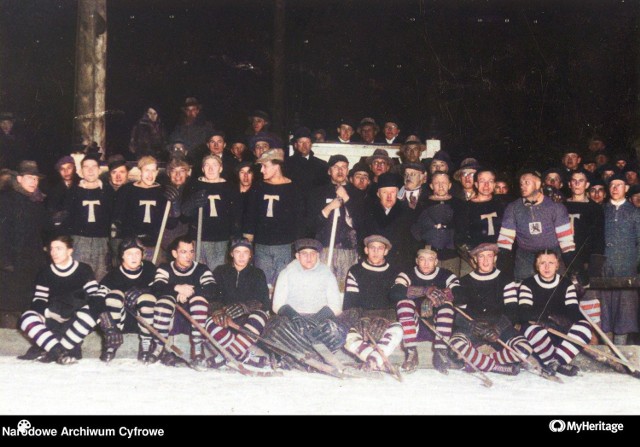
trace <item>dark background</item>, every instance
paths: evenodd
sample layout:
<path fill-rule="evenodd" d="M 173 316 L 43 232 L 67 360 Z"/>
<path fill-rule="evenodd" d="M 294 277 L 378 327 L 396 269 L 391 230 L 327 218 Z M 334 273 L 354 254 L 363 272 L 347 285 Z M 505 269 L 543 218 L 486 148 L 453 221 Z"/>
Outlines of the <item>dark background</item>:
<path fill-rule="evenodd" d="M 300 124 L 328 130 L 333 136 L 338 118 L 373 116 L 380 122 L 387 116 L 399 116 L 406 131 L 435 130 L 456 160 L 471 154 L 507 169 L 532 162 L 541 167 L 557 162 L 561 149 L 570 146 L 583 149 L 594 132 L 603 135 L 614 152 L 630 151 L 634 133 L 639 2 L 627 0 L 555 1 L 460 1 L 452 0 L 374 1 L 288 0 L 286 4 L 286 43 L 285 128 L 276 130 L 285 132 Z M 273 2 L 265 0 L 206 1 L 202 0 L 108 0 L 107 135 L 109 153 L 124 151 L 131 128 L 150 104 L 156 107 L 170 132 L 179 118 L 179 108 L 186 96 L 196 96 L 204 105 L 203 113 L 233 136 L 245 130 L 247 112 L 259 107 L 272 113 Z M 72 143 L 76 2 L 67 0 L 0 0 L 0 109 L 13 111 L 19 118 L 16 128 L 27 135 L 34 149 L 57 155 L 70 152 Z"/>

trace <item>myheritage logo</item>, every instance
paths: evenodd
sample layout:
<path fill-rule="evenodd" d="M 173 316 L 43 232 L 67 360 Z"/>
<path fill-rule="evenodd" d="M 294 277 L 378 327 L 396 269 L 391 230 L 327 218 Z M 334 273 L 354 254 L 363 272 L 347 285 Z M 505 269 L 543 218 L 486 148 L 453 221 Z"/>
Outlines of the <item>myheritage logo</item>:
<path fill-rule="evenodd" d="M 18 422 L 17 429 L 20 434 L 24 436 L 26 435 L 29 428 L 31 428 L 31 424 L 29 420 L 24 419 Z"/>
<path fill-rule="evenodd" d="M 552 420 L 549 424 L 549 429 L 553 432 L 562 432 L 566 429 L 566 425 L 564 421 L 560 420 Z"/>

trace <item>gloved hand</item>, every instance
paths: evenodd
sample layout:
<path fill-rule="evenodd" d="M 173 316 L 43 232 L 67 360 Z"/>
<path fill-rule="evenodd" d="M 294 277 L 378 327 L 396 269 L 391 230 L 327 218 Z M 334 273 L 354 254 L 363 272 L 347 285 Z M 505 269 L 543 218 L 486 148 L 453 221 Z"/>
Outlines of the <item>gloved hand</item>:
<path fill-rule="evenodd" d="M 238 318 L 249 313 L 248 307 L 242 303 L 235 303 L 225 307 L 224 310 L 226 314 L 229 318 L 234 319 Z"/>
<path fill-rule="evenodd" d="M 147 290 L 140 289 L 136 287 L 133 287 L 127 290 L 124 296 L 125 300 L 125 304 L 126 308 L 136 313 L 137 307 L 137 300 L 143 293 L 147 293 Z"/>
<path fill-rule="evenodd" d="M 369 328 L 369 333 L 373 339 L 377 342 L 382 338 L 390 323 L 387 319 L 380 317 L 374 317 L 371 321 Z"/>
<path fill-rule="evenodd" d="M 211 316 L 213 323 L 217 325 L 225 328 L 228 327 L 229 322 L 230 318 L 227 314 L 224 308 L 217 310 L 213 312 Z"/>
<path fill-rule="evenodd" d="M 425 318 L 430 318 L 432 317 L 434 313 L 433 308 L 434 310 L 434 305 L 430 299 L 424 299 L 421 304 L 420 311 L 420 317 Z"/>
<path fill-rule="evenodd" d="M 105 337 L 105 341 L 106 347 L 114 350 L 120 347 L 123 343 L 123 336 L 121 331 L 117 327 L 110 316 L 109 312 L 102 312 L 99 317 L 99 325 Z"/>
<path fill-rule="evenodd" d="M 346 339 L 346 331 L 333 320 L 326 320 L 309 331 L 308 337 L 314 342 L 319 342 L 323 344 L 332 351 L 339 349 L 343 346 Z"/>
<path fill-rule="evenodd" d="M 432 302 L 433 306 L 437 308 L 441 306 L 447 302 L 453 302 L 453 296 L 451 290 L 447 288 L 443 289 L 434 286 L 430 286 L 427 291 L 427 298 Z"/>
<path fill-rule="evenodd" d="M 491 343 L 494 343 L 499 339 L 500 333 L 495 325 L 487 321 L 480 320 L 476 320 L 471 323 L 471 331 L 473 335 L 481 339 Z"/>
<path fill-rule="evenodd" d="M 177 188 L 170 184 L 165 184 L 163 190 L 163 196 L 169 201 L 173 203 L 180 199 L 180 195 L 179 191 Z"/>

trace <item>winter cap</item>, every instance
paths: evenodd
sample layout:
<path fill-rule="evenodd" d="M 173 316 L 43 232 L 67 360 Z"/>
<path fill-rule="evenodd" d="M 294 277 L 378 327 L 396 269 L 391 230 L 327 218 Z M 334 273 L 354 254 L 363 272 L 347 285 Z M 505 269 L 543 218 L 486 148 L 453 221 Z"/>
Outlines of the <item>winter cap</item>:
<path fill-rule="evenodd" d="M 206 137 L 205 139 L 205 143 L 208 143 L 211 138 L 215 136 L 219 136 L 223 138 L 224 140 L 226 137 L 226 135 L 224 131 L 218 130 L 213 130 L 208 132 Z"/>
<path fill-rule="evenodd" d="M 434 256 L 437 260 L 438 255 L 437 252 L 429 248 L 424 248 L 417 251 L 416 258 L 420 258 L 422 256 L 426 257 L 427 256 Z"/>
<path fill-rule="evenodd" d="M 232 240 L 231 244 L 230 251 L 232 251 L 236 248 L 241 247 L 245 247 L 249 249 L 250 251 L 254 251 L 251 243 L 248 239 L 244 238 L 240 238 Z"/>
<path fill-rule="evenodd" d="M 191 106 L 194 106 L 201 107 L 201 103 L 194 97 L 187 97 L 185 100 L 183 107 L 185 109 Z"/>
<path fill-rule="evenodd" d="M 270 149 L 262 154 L 258 160 L 256 160 L 255 164 L 262 164 L 268 161 L 273 161 L 277 160 L 282 162 L 284 159 L 284 154 L 283 150 L 279 149 Z"/>
<path fill-rule="evenodd" d="M 436 161 L 436 160 L 445 162 L 448 166 L 450 170 L 452 166 L 451 159 L 448 153 L 442 150 L 438 150 L 434 155 L 432 161 Z"/>
<path fill-rule="evenodd" d="M 269 144 L 270 148 L 272 148 L 276 146 L 276 141 L 270 136 L 266 133 L 264 132 L 260 132 L 250 138 L 249 141 L 249 146 L 251 150 L 254 150 L 258 142 L 266 142 Z"/>
<path fill-rule="evenodd" d="M 476 171 L 480 168 L 480 164 L 478 162 L 475 158 L 465 158 L 461 163 L 459 169 L 455 172 L 453 176 L 454 180 L 459 181 L 462 175 L 464 170 L 476 170 Z"/>
<path fill-rule="evenodd" d="M 300 239 L 296 240 L 294 244 L 295 252 L 297 253 L 305 249 L 312 249 L 321 252 L 323 248 L 322 244 L 318 240 L 309 238 Z"/>
<path fill-rule="evenodd" d="M 355 173 L 360 172 L 365 172 L 370 178 L 372 174 L 369 168 L 368 164 L 367 164 L 363 162 L 358 162 L 351 168 L 348 174 L 348 177 L 353 177 Z"/>
<path fill-rule="evenodd" d="M 37 176 L 43 179 L 44 175 L 39 172 L 38 166 L 36 162 L 31 160 L 24 160 L 20 162 L 18 169 L 18 175 L 22 176 L 26 175 L 30 175 Z"/>
<path fill-rule="evenodd" d="M 378 159 L 382 159 L 384 160 L 389 164 L 391 164 L 391 159 L 388 154 L 388 151 L 384 149 L 376 149 L 372 155 L 368 157 L 367 157 L 366 161 L 368 164 L 372 164 L 374 160 Z"/>
<path fill-rule="evenodd" d="M 268 113 L 264 111 L 260 110 L 253 110 L 248 116 L 250 122 L 253 117 L 255 117 L 260 118 L 268 122 L 270 121 L 270 117 Z"/>
<path fill-rule="evenodd" d="M 498 245 L 493 243 L 482 243 L 477 246 L 471 250 L 469 251 L 469 255 L 473 257 L 474 257 L 481 253 L 482 252 L 487 251 L 491 251 L 495 253 L 496 254 L 498 254 L 499 250 Z"/>
<path fill-rule="evenodd" d="M 295 142 L 299 139 L 304 138 L 306 138 L 311 139 L 312 135 L 311 136 L 311 131 L 306 127 L 301 127 L 297 129 L 296 129 L 293 135 L 293 137 L 292 141 Z"/>
<path fill-rule="evenodd" d="M 411 162 L 413 163 L 405 163 L 401 165 L 403 176 L 407 169 L 410 169 L 417 170 L 423 173 L 426 173 L 426 169 L 424 165 L 421 163 L 415 163 Z"/>
<path fill-rule="evenodd" d="M 55 169 L 58 170 L 62 167 L 62 165 L 70 163 L 74 165 L 75 167 L 75 160 L 69 155 L 67 155 L 62 157 L 57 161 L 55 165 Z"/>
<path fill-rule="evenodd" d="M 348 159 L 343 155 L 339 154 L 335 155 L 333 155 L 329 158 L 328 162 L 328 166 L 329 168 L 335 165 L 336 163 L 341 162 L 349 163 Z"/>
<path fill-rule="evenodd" d="M 378 178 L 378 189 L 389 187 L 393 187 L 400 188 L 404 183 L 403 178 L 399 175 L 394 173 L 386 172 L 388 173 L 381 174 Z"/>
<path fill-rule="evenodd" d="M 134 248 L 138 249 L 144 254 L 145 247 L 139 239 L 135 237 L 128 238 L 124 238 L 119 245 L 118 249 L 120 256 L 121 258 L 127 250 Z"/>
<path fill-rule="evenodd" d="M 392 246 L 391 242 L 388 239 L 381 235 L 370 235 L 364 239 L 364 245 L 366 248 L 369 244 L 377 242 L 385 245 L 387 250 L 391 250 Z"/>

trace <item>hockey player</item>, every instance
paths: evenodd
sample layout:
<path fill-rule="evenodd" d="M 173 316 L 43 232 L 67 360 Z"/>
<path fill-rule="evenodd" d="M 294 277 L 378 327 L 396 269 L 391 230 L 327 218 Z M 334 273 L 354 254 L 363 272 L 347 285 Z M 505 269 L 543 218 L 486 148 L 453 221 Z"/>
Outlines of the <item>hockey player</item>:
<path fill-rule="evenodd" d="M 145 260 L 152 260 L 153 252 L 159 233 L 167 201 L 171 201 L 170 215 L 174 220 L 180 214 L 179 203 L 179 195 L 177 189 L 169 185 L 162 187 L 156 180 L 158 169 L 156 160 L 150 156 L 143 156 L 138 162 L 138 167 L 141 172 L 141 179 L 134 183 L 130 183 L 120 188 L 119 195 L 115 205 L 114 222 L 122 238 L 138 237 L 145 246 Z M 175 220 L 166 224 L 172 228 L 175 224 Z"/>
<path fill-rule="evenodd" d="M 304 233 L 304 209 L 303 192 L 288 178 L 283 175 L 282 170 L 284 155 L 282 150 L 272 149 L 263 154 L 256 162 L 261 165 L 264 181 L 251 190 L 247 208 L 243 222 L 243 232 L 246 238 L 255 243 L 255 266 L 264 271 L 269 285 L 273 286 L 279 273 L 291 261 L 291 244 Z"/>
<path fill-rule="evenodd" d="M 514 329 L 513 323 L 505 314 L 504 300 L 517 300 L 517 284 L 511 281 L 506 275 L 496 268 L 497 256 L 499 250 L 496 244 L 482 243 L 469 252 L 477 266 L 474 271 L 460 279 L 462 293 L 458 295 L 457 305 L 474 320 L 470 321 L 460 314 L 456 316 L 454 333 L 450 340 L 451 344 L 462 353 L 466 360 L 474 365 L 482 371 L 513 375 L 519 372 L 518 362 L 522 359 L 512 351 L 499 345 L 496 341 L 500 340 L 519 353 L 526 359 L 533 351 L 527 340 Z M 497 350 L 490 355 L 483 354 L 474 347 L 485 343 L 489 344 Z"/>
<path fill-rule="evenodd" d="M 195 242 L 187 236 L 181 236 L 176 239 L 172 245 L 172 254 L 174 261 L 160 265 L 157 269 L 151 289 L 153 294 L 157 299 L 154 311 L 154 327 L 164 338 L 168 337 L 174 317 L 176 305 L 185 305 L 189 313 L 198 324 L 205 326 L 209 311 L 209 302 L 214 293 L 215 283 L 212 273 L 206 266 L 195 261 Z M 192 326 L 191 331 L 192 358 L 194 365 L 205 366 L 205 353 L 202 335 L 196 328 Z M 178 361 L 176 355 L 164 348 L 162 342 L 158 341 L 149 359 L 152 363 L 157 360 L 168 366 L 175 366 Z"/>
<path fill-rule="evenodd" d="M 329 265 L 339 282 L 340 289 L 344 291 L 344 282 L 348 269 L 358 260 L 357 243 L 358 245 L 357 231 L 360 227 L 364 210 L 364 204 L 361 196 L 355 192 L 356 188 L 347 182 L 348 166 L 348 159 L 342 155 L 332 155 L 328 162 L 328 172 L 332 184 L 323 185 L 312 190 L 308 197 L 307 221 L 310 232 L 323 244 L 324 249 L 321 255 L 321 262 Z M 332 261 L 327 259 L 332 230 L 333 218 L 337 214 L 334 249 Z"/>
<path fill-rule="evenodd" d="M 324 344 L 330 351 L 335 351 L 341 348 L 345 343 L 346 329 L 335 319 L 341 315 L 343 306 L 343 299 L 340 295 L 336 279 L 327 266 L 319 261 L 319 253 L 322 249 L 322 245 L 319 241 L 312 239 L 300 239 L 295 242 L 296 258 L 279 274 L 273 297 L 272 311 L 279 316 L 278 322 L 294 331 L 308 343 L 318 342 Z"/>
<path fill-rule="evenodd" d="M 496 243 L 501 226 L 505 205 L 503 201 L 494 197 L 494 191 L 496 175 L 492 170 L 480 168 L 474 175 L 474 185 L 476 192 L 475 196 L 465 203 L 463 213 L 460 217 L 460 233 L 456 238 L 460 249 L 466 251 L 483 243 Z M 472 269 L 466 263 L 461 263 L 461 275 L 469 273 Z"/>
<path fill-rule="evenodd" d="M 74 241 L 74 255 L 76 260 L 90 264 L 99 282 L 107 274 L 108 246 L 108 239 L 110 232 L 113 197 L 110 192 L 99 178 L 100 170 L 98 155 L 86 155 L 81 162 L 82 180 L 76 185 L 71 187 L 65 198 L 66 221 L 63 225 Z"/>
<path fill-rule="evenodd" d="M 535 253 L 541 250 L 554 250 L 561 254 L 566 267 L 570 266 L 575 252 L 574 239 L 569 217 L 565 207 L 560 203 L 555 203 L 541 192 L 541 176 L 538 172 L 531 170 L 525 170 L 519 175 L 522 199 L 518 199 L 507 205 L 498 238 L 498 245 L 501 250 L 512 251 L 514 242 L 518 244 L 515 256 L 514 276 L 516 280 L 521 280 L 532 275 Z"/>
<path fill-rule="evenodd" d="M 83 318 L 90 319 L 94 327 L 96 323 L 89 314 L 88 308 L 89 298 L 96 294 L 98 286 L 90 266 L 72 259 L 73 245 L 71 237 L 62 235 L 53 239 L 49 246 L 52 263 L 38 274 L 35 285 L 34 297 L 30 309 L 23 313 L 20 322 L 20 328 L 28 338 L 36 344 L 20 359 L 50 362 L 56 361 L 61 364 L 75 363 L 81 356 L 79 346 L 72 353 L 68 351 L 77 345 L 65 334 L 75 320 L 73 318 L 77 313 L 81 313 Z"/>
<path fill-rule="evenodd" d="M 459 280 L 453 273 L 446 269 L 438 267 L 438 260 L 437 253 L 430 249 L 419 249 L 415 259 L 416 266 L 410 271 L 403 272 L 398 275 L 390 292 L 390 299 L 396 303 L 397 317 L 402 326 L 405 357 L 402 369 L 408 373 L 417 370 L 418 362 L 417 342 L 427 340 L 429 335 L 429 330 L 420 320 L 420 315 L 433 316 L 436 329 L 443 338 L 447 340 L 451 337 L 453 327 L 454 315 L 453 301 L 459 292 Z M 434 343 L 433 366 L 444 374 L 450 366 L 450 361 L 447 354 L 447 345 L 437 337 Z"/>
<path fill-rule="evenodd" d="M 266 358 L 252 355 L 249 350 L 254 340 L 228 326 L 230 321 L 259 336 L 263 331 L 269 316 L 268 312 L 270 305 L 269 291 L 264 273 L 259 269 L 251 265 L 252 251 L 252 244 L 246 239 L 237 239 L 232 242 L 230 250 L 232 265 L 226 264 L 220 265 L 212 272 L 216 284 L 213 299 L 212 307 L 218 307 L 207 321 L 205 328 L 212 336 L 240 362 L 255 367 L 262 367 L 266 365 Z M 221 367 L 225 362 L 224 357 L 219 354 L 207 360 L 208 366 L 214 368 Z"/>
<path fill-rule="evenodd" d="M 199 261 L 207 265 L 211 271 L 226 261 L 229 239 L 240 237 L 241 229 L 242 206 L 240 202 L 240 194 L 235 186 L 220 176 L 223 170 L 222 159 L 216 155 L 206 155 L 202 162 L 202 169 L 204 176 L 198 178 L 183 207 L 184 214 L 190 217 L 189 234 L 194 240 L 197 236 L 198 228 L 199 211 L 201 207 L 203 212 L 202 229 L 202 243 Z"/>
<path fill-rule="evenodd" d="M 518 316 L 523 332 L 548 372 L 556 371 L 564 375 L 575 376 L 579 370 L 578 366 L 569 364 L 581 350 L 579 346 L 566 340 L 561 341 L 549 334 L 545 327 L 550 326 L 566 333 L 568 337 L 581 343 L 588 344 L 592 336 L 591 326 L 580 313 L 576 289 L 569 279 L 565 277 L 561 278 L 557 273 L 559 266 L 559 257 L 554 251 L 550 250 L 539 251 L 535 256 L 535 265 L 537 273 L 533 276 L 525 279 L 520 286 L 518 293 L 517 308 Z"/>
<path fill-rule="evenodd" d="M 150 292 L 150 287 L 154 280 L 156 270 L 154 265 L 149 261 L 143 261 L 144 247 L 140 241 L 134 238 L 127 238 L 122 241 L 119 247 L 121 263 L 118 269 L 112 271 L 101 281 L 98 294 L 104 301 L 105 307 L 118 330 L 124 332 L 134 332 L 138 329 L 140 336 L 138 360 L 144 363 L 148 363 L 151 352 L 152 340 L 149 330 L 126 313 L 126 308 L 146 321 L 149 325 L 153 325 L 154 309 L 156 299 Z M 115 357 L 116 349 L 107 343 L 100 360 L 108 362 Z"/>
<path fill-rule="evenodd" d="M 402 327 L 395 319 L 395 312 L 388 295 L 397 274 L 396 270 L 386 261 L 385 257 L 391 248 L 391 244 L 384 236 L 374 235 L 364 238 L 366 259 L 360 263 L 352 266 L 347 274 L 343 319 L 350 328 L 344 348 L 355 355 L 364 362 L 367 368 L 375 370 L 384 369 L 383 358 L 368 339 L 368 334 L 372 337 L 383 352 L 388 358 L 402 340 Z"/>

